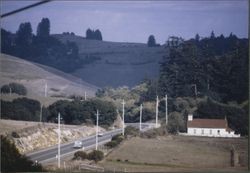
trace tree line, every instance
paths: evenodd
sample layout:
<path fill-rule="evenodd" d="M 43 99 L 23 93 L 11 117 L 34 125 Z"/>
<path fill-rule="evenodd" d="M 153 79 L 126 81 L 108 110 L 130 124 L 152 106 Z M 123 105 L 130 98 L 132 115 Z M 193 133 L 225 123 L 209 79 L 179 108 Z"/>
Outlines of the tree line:
<path fill-rule="evenodd" d="M 99 29 L 95 30 L 91 30 L 89 27 L 86 31 L 86 39 L 98 40 L 102 41 L 102 35 L 100 30 Z"/>
<path fill-rule="evenodd" d="M 14 34 L 1 28 L 1 34 L 2 42 L 1 49 L 2 47 L 2 52 L 11 55 L 19 57 L 23 59 L 35 62 L 54 67 L 66 72 L 70 72 L 82 66 L 83 60 L 79 56 L 79 51 L 76 43 L 67 41 L 66 43 L 63 43 L 54 37 L 50 35 L 50 22 L 48 18 L 43 18 L 37 27 L 36 35 L 33 34 L 32 26 L 30 22 L 21 23 L 16 33 Z"/>
<path fill-rule="evenodd" d="M 166 93 L 172 97 L 181 97 L 190 96 L 194 97 L 203 96 L 209 96 L 218 101 L 226 103 L 230 101 L 236 101 L 240 103 L 248 99 L 248 78 L 249 80 L 248 71 L 248 39 L 240 39 L 231 33 L 227 38 L 222 35 L 215 37 L 214 32 L 212 32 L 210 37 L 201 39 L 197 33 L 195 39 L 191 39 L 186 41 L 178 47 L 168 47 L 169 54 L 165 56 L 160 68 L 160 75 L 158 82 L 157 92 L 163 97 Z"/>
<path fill-rule="evenodd" d="M 116 117 L 116 111 L 115 106 L 111 103 L 107 101 L 98 99 L 92 99 L 87 101 L 73 100 L 74 101 L 61 100 L 54 103 L 48 107 L 42 107 L 39 101 L 31 99 L 25 97 L 23 98 L 18 98 L 11 101 L 7 101 L 1 100 L 1 115 L 3 119 L 21 120 L 28 121 L 40 121 L 40 117 L 42 112 L 42 118 L 41 116 L 43 122 L 57 122 L 58 113 L 60 112 L 62 118 L 65 124 L 71 124 L 78 125 L 83 123 L 90 124 L 96 124 L 96 112 L 97 108 L 100 112 L 99 123 L 101 125 L 107 126 L 111 125 L 114 121 Z"/>

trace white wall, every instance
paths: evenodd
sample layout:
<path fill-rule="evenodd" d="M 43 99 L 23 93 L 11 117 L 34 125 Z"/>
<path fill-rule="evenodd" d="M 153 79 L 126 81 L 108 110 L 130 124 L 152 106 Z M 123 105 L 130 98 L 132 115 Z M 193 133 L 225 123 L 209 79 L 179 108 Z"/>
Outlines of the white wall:
<path fill-rule="evenodd" d="M 240 137 L 240 135 L 235 135 L 233 131 L 229 133 L 229 132 L 226 131 L 226 129 L 220 128 L 215 128 L 217 129 L 213 128 L 188 128 L 187 134 L 189 135 L 196 136 L 201 136 L 218 137 Z M 218 132 L 219 130 L 219 134 Z"/>

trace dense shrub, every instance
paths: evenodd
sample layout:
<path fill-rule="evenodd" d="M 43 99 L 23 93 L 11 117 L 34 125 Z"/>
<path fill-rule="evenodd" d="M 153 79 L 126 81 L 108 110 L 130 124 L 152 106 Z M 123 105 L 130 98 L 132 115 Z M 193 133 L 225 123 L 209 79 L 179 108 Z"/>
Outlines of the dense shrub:
<path fill-rule="evenodd" d="M 11 134 L 12 137 L 16 138 L 20 138 L 19 134 L 17 132 L 13 131 Z"/>
<path fill-rule="evenodd" d="M 136 128 L 131 126 L 127 126 L 125 129 L 125 134 L 126 138 L 128 136 L 138 136 L 139 134 L 139 129 Z"/>
<path fill-rule="evenodd" d="M 73 159 L 79 159 L 83 160 L 88 158 L 88 154 L 86 152 L 82 151 L 78 151 L 74 153 L 74 155 Z"/>
<path fill-rule="evenodd" d="M 40 104 L 38 101 L 26 98 L 16 98 L 18 99 L 14 99 L 12 102 L 6 101 L 2 101 L 1 99 L 1 114 L 2 118 L 7 119 L 19 120 L 32 121 L 39 121 L 40 111 Z"/>
<path fill-rule="evenodd" d="M 124 138 L 121 134 L 117 134 L 119 135 L 116 135 L 112 137 L 112 141 L 116 141 L 118 144 L 121 143 Z"/>
<path fill-rule="evenodd" d="M 226 117 L 228 121 L 229 127 L 233 129 L 236 133 L 240 133 L 242 135 L 246 135 L 248 132 L 248 117 L 247 112 L 243 109 L 235 105 L 228 105 L 220 103 L 208 98 L 207 101 L 205 101 L 201 102 L 198 106 L 198 110 L 196 111 L 195 116 L 201 118 L 210 118 L 223 119 Z"/>
<path fill-rule="evenodd" d="M 21 95 L 25 95 L 27 94 L 27 90 L 24 85 L 16 83 L 9 83 L 11 84 L 3 85 L 1 88 L 1 93 L 8 93 L 12 92 L 10 93 L 15 93 Z"/>
<path fill-rule="evenodd" d="M 104 157 L 104 153 L 102 151 L 96 150 L 94 150 L 88 154 L 88 160 L 94 160 L 96 162 L 101 161 Z"/>
<path fill-rule="evenodd" d="M 122 142 L 124 138 L 122 135 L 118 134 L 118 135 L 113 136 L 110 142 L 109 142 L 104 145 L 110 148 L 113 148 L 120 144 Z"/>
<path fill-rule="evenodd" d="M 108 147 L 110 148 L 113 148 L 117 146 L 119 144 L 117 142 L 112 140 L 112 141 L 109 142 L 104 145 Z"/>
<path fill-rule="evenodd" d="M 158 136 L 163 136 L 167 134 L 167 132 L 166 125 L 161 125 L 161 127 L 153 129 L 149 129 L 151 130 L 145 131 L 145 132 L 140 134 L 141 137 L 144 138 L 156 138 Z"/>
<path fill-rule="evenodd" d="M 64 100 L 58 101 L 48 107 L 50 114 L 47 119 L 48 121 L 52 121 L 56 122 L 56 119 L 58 115 L 58 112 L 60 112 L 65 123 L 68 124 L 78 124 L 90 122 L 88 121 L 91 120 L 91 122 L 95 124 L 96 122 L 96 110 L 98 109 L 100 113 L 99 120 L 99 124 L 102 125 L 111 125 L 114 121 L 116 117 L 116 113 L 114 105 L 110 102 L 97 99 L 93 99 L 86 101 L 82 102 L 78 100 L 70 101 L 66 101 Z"/>
<path fill-rule="evenodd" d="M 1 137 L 1 171 L 6 172 L 37 172 L 37 171 L 41 172 L 45 170 L 42 170 L 42 166 L 40 164 L 36 164 L 36 165 L 30 160 L 26 157 L 20 154 L 13 143 L 10 142 L 6 137 L 2 136 Z"/>
<path fill-rule="evenodd" d="M 175 134 L 181 131 L 185 131 L 184 126 L 185 128 L 184 121 L 184 117 L 182 116 L 183 115 L 177 112 L 173 112 L 169 114 L 169 119 L 167 128 L 169 133 Z"/>

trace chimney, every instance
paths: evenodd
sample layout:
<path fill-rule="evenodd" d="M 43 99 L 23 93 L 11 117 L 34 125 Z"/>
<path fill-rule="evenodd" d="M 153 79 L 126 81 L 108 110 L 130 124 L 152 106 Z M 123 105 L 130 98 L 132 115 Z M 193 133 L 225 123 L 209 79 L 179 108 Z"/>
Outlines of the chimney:
<path fill-rule="evenodd" d="M 188 121 L 192 121 L 193 119 L 193 114 L 188 114 Z"/>

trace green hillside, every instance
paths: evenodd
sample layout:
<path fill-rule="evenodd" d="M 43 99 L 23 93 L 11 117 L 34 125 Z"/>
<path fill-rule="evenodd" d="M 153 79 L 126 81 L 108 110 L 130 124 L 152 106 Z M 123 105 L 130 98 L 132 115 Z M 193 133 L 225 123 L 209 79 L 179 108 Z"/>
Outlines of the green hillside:
<path fill-rule="evenodd" d="M 57 100 L 61 97 L 67 97 L 73 95 L 84 95 L 85 91 L 89 97 L 95 96 L 95 92 L 97 91 L 98 87 L 87 83 L 73 76 L 60 71 L 53 68 L 38 64 L 29 62 L 25 60 L 15 57 L 4 54 L 1 54 L 0 58 L 1 66 L 0 71 L 1 69 L 1 78 L 0 80 L 1 86 L 13 82 L 23 84 L 28 90 L 27 96 L 31 98 L 36 99 L 43 102 L 47 105 Z M 7 95 L 3 94 L 1 98 L 8 100 L 19 97 L 13 93 L 10 98 L 8 93 Z M 45 80 L 47 83 L 47 88 L 48 96 L 46 99 L 44 96 L 45 84 Z"/>
<path fill-rule="evenodd" d="M 85 60 L 86 64 L 72 73 L 74 75 L 81 78 L 85 81 L 91 83 L 100 87 L 110 86 L 114 87 L 121 86 L 125 85 L 130 87 L 135 85 L 145 78 L 151 78 L 158 77 L 159 73 L 159 63 L 162 59 L 163 55 L 166 54 L 163 46 L 159 47 L 148 47 L 147 44 L 137 43 L 128 43 L 112 42 L 93 40 L 88 40 L 84 38 L 79 36 L 62 34 L 52 35 L 64 43 L 68 41 L 76 43 L 79 49 L 79 54 L 80 58 Z"/>

